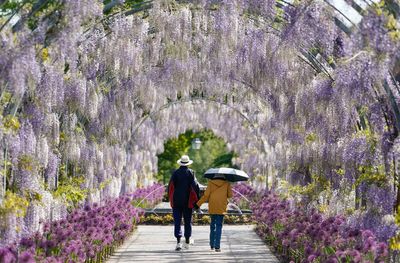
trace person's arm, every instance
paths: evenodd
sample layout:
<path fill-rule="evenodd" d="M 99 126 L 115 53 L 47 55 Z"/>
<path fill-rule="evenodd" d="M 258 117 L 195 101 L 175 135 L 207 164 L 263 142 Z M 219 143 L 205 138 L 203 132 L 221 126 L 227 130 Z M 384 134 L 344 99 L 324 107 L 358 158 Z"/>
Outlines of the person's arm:
<path fill-rule="evenodd" d="M 195 173 L 192 169 L 191 171 L 193 176 L 192 186 L 195 192 L 196 192 L 197 198 L 198 199 L 200 199 L 200 193 L 199 184 L 195 175 Z"/>
<path fill-rule="evenodd" d="M 210 196 L 211 190 L 210 192 L 210 188 L 208 185 L 204 194 L 201 198 L 197 203 L 197 206 L 200 207 L 203 203 L 208 201 Z"/>
<path fill-rule="evenodd" d="M 175 188 L 174 181 L 175 177 L 174 176 L 175 172 L 171 177 L 168 185 L 168 196 L 170 204 L 170 205 L 173 209 L 173 196 Z"/>
<path fill-rule="evenodd" d="M 189 189 L 189 194 L 188 207 L 197 209 L 196 204 L 199 199 L 199 188 L 195 178 L 193 170 L 189 169 L 190 182 Z"/>

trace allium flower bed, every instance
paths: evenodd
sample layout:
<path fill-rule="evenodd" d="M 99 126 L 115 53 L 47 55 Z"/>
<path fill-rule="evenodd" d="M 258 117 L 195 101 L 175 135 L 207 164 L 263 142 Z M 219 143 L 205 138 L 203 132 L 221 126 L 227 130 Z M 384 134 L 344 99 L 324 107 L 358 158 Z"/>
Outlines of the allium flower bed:
<path fill-rule="evenodd" d="M 144 212 L 141 208 L 137 208 L 132 205 L 138 200 L 150 195 L 149 202 L 152 203 L 160 202 L 163 193 L 157 194 L 149 194 L 158 188 L 154 185 L 147 188 L 138 190 L 131 194 L 126 195 L 113 200 L 106 201 L 104 206 L 99 206 L 96 204 L 75 210 L 68 215 L 65 219 L 44 224 L 43 233 L 38 232 L 29 237 L 22 238 L 19 243 L 5 248 L 0 248 L 0 262 L 4 263 L 21 262 L 98 262 L 103 260 L 113 252 L 114 248 L 122 243 L 125 239 L 133 230 Z"/>
<path fill-rule="evenodd" d="M 255 232 L 268 242 L 285 261 L 304 262 L 387 262 L 388 254 L 388 245 L 382 242 L 379 242 L 372 231 L 348 227 L 343 216 L 337 216 L 324 218 L 323 215 L 315 211 L 308 214 L 300 207 L 290 208 L 289 202 L 281 199 L 276 195 L 272 194 L 264 195 L 260 201 L 252 205 L 253 214 L 258 224 Z"/>

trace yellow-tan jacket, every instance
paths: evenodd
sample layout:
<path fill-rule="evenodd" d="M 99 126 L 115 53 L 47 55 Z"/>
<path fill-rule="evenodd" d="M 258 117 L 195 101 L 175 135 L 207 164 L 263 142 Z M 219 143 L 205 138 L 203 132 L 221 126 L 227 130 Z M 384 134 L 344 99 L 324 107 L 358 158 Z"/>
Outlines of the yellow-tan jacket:
<path fill-rule="evenodd" d="M 226 199 L 232 197 L 232 192 L 230 183 L 228 181 L 217 179 L 209 180 L 205 193 L 197 203 L 198 206 L 200 207 L 203 203 L 208 201 L 209 207 L 209 214 L 225 214 L 228 202 Z"/>

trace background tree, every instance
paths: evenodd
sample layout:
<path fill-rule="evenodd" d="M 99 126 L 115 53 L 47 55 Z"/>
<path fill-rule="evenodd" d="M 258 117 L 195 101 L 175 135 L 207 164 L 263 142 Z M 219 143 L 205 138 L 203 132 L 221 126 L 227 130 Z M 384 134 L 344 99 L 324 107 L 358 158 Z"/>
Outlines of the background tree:
<path fill-rule="evenodd" d="M 166 141 L 164 145 L 164 152 L 158 155 L 158 169 L 159 167 L 157 178 L 160 181 L 167 183 L 173 171 L 179 167 L 177 161 L 182 155 L 187 154 L 195 162 L 190 166 L 194 171 L 199 182 L 204 184 L 207 180 L 202 176 L 206 170 L 213 167 L 235 167 L 232 162 L 232 158 L 236 157 L 236 153 L 228 151 L 227 146 L 223 139 L 217 136 L 211 130 L 204 130 L 199 132 L 195 132 L 189 130 L 177 137 L 179 138 L 172 138 Z M 201 148 L 197 151 L 191 147 L 192 139 L 199 138 L 202 142 Z"/>

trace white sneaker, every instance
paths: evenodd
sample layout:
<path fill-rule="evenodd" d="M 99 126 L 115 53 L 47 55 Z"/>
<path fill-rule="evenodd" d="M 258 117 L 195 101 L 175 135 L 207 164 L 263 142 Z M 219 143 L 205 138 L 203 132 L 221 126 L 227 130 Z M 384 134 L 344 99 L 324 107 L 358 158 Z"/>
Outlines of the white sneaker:
<path fill-rule="evenodd" d="M 183 245 L 184 250 L 185 249 L 189 249 L 189 245 L 191 244 L 185 242 Z"/>
<path fill-rule="evenodd" d="M 194 239 L 192 237 L 190 240 L 190 244 L 189 242 L 190 245 L 194 245 Z"/>
<path fill-rule="evenodd" d="M 175 250 L 178 251 L 180 251 L 182 248 L 182 244 L 181 243 L 177 243 Z"/>

